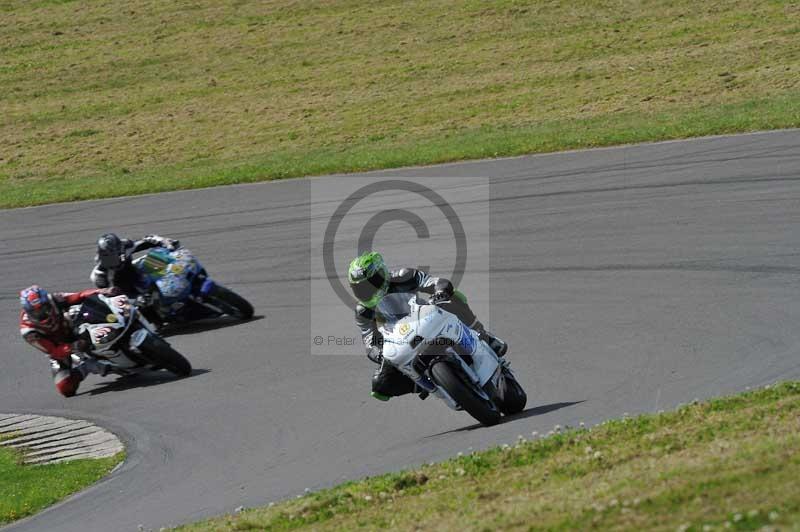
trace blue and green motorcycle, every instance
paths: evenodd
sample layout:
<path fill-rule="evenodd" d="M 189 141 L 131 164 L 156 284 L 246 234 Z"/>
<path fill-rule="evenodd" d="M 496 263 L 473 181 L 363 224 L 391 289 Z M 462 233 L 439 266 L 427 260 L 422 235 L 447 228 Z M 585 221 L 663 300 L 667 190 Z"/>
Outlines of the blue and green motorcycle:
<path fill-rule="evenodd" d="M 254 312 L 253 307 L 246 299 L 212 280 L 196 257 L 186 247 L 171 251 L 160 246 L 149 250 L 147 254 L 135 260 L 133 264 L 139 274 L 137 278 L 136 288 L 139 293 L 139 305 L 147 318 L 159 326 L 168 323 L 185 322 L 227 316 L 243 320 L 252 319 Z"/>

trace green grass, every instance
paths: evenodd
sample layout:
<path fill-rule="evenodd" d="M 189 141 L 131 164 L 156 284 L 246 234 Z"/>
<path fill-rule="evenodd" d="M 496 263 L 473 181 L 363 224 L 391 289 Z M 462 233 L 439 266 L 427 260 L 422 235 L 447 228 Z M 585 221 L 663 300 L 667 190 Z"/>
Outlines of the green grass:
<path fill-rule="evenodd" d="M 0 525 L 31 515 L 92 484 L 110 472 L 125 457 L 123 452 L 113 457 L 101 459 L 83 459 L 63 463 L 39 466 L 23 465 L 20 460 L 21 456 L 12 449 L 0 447 Z"/>
<path fill-rule="evenodd" d="M 713 134 L 800 126 L 800 7 L 796 2 L 731 0 L 712 4 L 681 0 L 595 0 L 580 5 L 564 0 L 527 2 L 519 0 L 465 1 L 460 0 L 271 2 L 195 0 L 191 2 L 7 0 L 0 7 L 0 206 L 5 207 L 307 175 Z"/>
<path fill-rule="evenodd" d="M 800 531 L 800 382 L 781 384 L 740 395 L 684 406 L 675 412 L 611 421 L 594 428 L 562 431 L 547 438 L 530 441 L 519 440 L 516 444 L 461 456 L 439 464 L 353 482 L 264 508 L 254 509 L 179 528 L 186 531 L 314 529 L 318 530 L 389 529 L 398 530 L 584 530 L 588 529 L 685 530 L 754 530 L 767 526 Z"/>

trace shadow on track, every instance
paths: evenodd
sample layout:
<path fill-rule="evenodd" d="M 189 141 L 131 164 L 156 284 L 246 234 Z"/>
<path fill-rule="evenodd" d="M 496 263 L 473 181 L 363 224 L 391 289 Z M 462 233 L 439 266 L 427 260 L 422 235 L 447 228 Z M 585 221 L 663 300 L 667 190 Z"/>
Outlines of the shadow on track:
<path fill-rule="evenodd" d="M 209 373 L 210 369 L 195 368 L 190 376 L 186 377 L 177 376 L 164 370 L 147 372 L 129 376 L 122 376 L 113 381 L 100 383 L 90 390 L 77 394 L 78 396 L 83 395 L 95 396 L 110 392 L 118 392 L 138 388 L 144 388 L 168 383 Z"/>
<path fill-rule="evenodd" d="M 500 425 L 527 418 L 543 415 L 556 410 L 582 403 L 584 400 L 579 401 L 555 403 L 529 408 L 517 414 L 503 417 Z M 431 438 L 449 434 L 474 430 L 482 428 L 491 428 L 478 423 L 471 425 L 427 436 L 425 438 Z"/>
<path fill-rule="evenodd" d="M 266 317 L 262 315 L 256 315 L 247 320 L 243 320 L 228 316 L 198 320 L 190 322 L 169 324 L 161 328 L 158 333 L 162 338 L 185 335 L 214 330 L 222 328 L 231 327 L 256 321 L 262 320 Z"/>
<path fill-rule="evenodd" d="M 579 400 L 581 401 L 555 403 L 529 408 L 517 414 L 515 414 L 504 417 L 502 423 L 505 423 L 517 420 L 524 419 L 541 415 L 557 410 L 582 403 L 586 400 Z"/>

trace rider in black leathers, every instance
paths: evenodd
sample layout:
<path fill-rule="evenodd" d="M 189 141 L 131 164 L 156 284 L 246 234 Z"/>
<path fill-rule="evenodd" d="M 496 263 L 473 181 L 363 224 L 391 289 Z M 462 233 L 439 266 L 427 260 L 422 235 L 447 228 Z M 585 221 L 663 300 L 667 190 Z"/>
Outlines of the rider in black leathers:
<path fill-rule="evenodd" d="M 95 258 L 95 266 L 90 275 L 91 280 L 97 288 L 117 287 L 126 295 L 133 298 L 137 297 L 136 283 L 138 274 L 132 263 L 132 255 L 137 252 L 157 247 L 164 247 L 174 252 L 180 245 L 179 241 L 155 235 L 148 235 L 140 240 L 134 241 L 127 239 L 121 239 L 115 234 L 109 233 L 101 236 L 97 243 L 97 254 Z"/>

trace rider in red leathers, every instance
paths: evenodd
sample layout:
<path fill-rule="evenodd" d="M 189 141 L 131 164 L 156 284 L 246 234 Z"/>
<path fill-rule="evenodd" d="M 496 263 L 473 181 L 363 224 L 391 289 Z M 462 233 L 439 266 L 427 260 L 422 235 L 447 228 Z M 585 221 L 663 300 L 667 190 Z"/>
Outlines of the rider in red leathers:
<path fill-rule="evenodd" d="M 22 309 L 20 317 L 20 333 L 27 342 L 49 356 L 56 389 L 66 397 L 74 396 L 81 382 L 91 372 L 105 377 L 109 368 L 105 363 L 89 358 L 73 364 L 72 354 L 84 352 L 89 346 L 86 340 L 76 338 L 65 313 L 70 306 L 82 303 L 87 298 L 96 294 L 113 295 L 118 291 L 103 289 L 89 289 L 74 293 L 49 293 L 35 284 L 19 293 Z"/>

